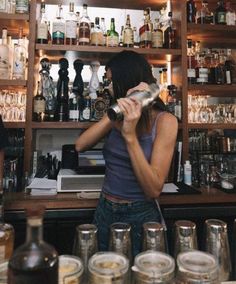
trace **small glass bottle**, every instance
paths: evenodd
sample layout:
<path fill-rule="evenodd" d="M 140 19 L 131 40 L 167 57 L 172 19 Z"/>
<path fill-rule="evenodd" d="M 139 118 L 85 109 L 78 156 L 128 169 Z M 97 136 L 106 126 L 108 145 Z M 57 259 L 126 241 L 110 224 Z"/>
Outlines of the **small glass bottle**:
<path fill-rule="evenodd" d="M 91 22 L 89 17 L 88 14 L 87 9 L 87 5 L 85 4 L 83 4 L 83 10 L 82 15 L 79 22 L 79 34 L 78 41 L 79 45 L 89 45 L 90 41 L 90 26 Z"/>
<path fill-rule="evenodd" d="M 134 43 L 134 39 L 133 30 L 131 27 L 130 19 L 130 15 L 128 14 L 126 19 L 126 23 L 124 28 L 123 43 L 124 47 L 133 47 Z"/>
<path fill-rule="evenodd" d="M 58 284 L 58 255 L 55 249 L 50 245 L 43 240 L 43 219 L 44 207 L 34 205 L 33 207 L 27 208 L 26 214 L 27 216 L 27 231 L 26 242 L 22 245 L 16 249 L 9 261 L 8 268 L 8 284 L 32 283 L 37 284 L 41 284 L 46 282 L 52 284 Z"/>
<path fill-rule="evenodd" d="M 107 46 L 110 47 L 117 47 L 119 44 L 119 35 L 117 31 L 116 33 L 115 26 L 115 19 L 113 18 L 111 18 L 110 29 L 107 33 Z"/>

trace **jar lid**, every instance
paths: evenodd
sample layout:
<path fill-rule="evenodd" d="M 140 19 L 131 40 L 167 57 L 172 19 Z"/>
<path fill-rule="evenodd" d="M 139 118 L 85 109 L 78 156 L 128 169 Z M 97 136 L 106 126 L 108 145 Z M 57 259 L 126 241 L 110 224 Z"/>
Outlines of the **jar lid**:
<path fill-rule="evenodd" d="M 135 258 L 134 263 L 134 267 L 132 267 L 132 270 L 144 275 L 151 277 L 156 280 L 163 280 L 168 281 L 172 279 L 174 277 L 175 263 L 174 259 L 169 255 L 158 251 L 153 251 L 149 250 L 138 254 Z"/>
<path fill-rule="evenodd" d="M 65 283 L 64 281 L 65 279 L 68 280 L 70 279 L 71 281 L 79 278 L 83 273 L 84 269 L 81 259 L 78 257 L 70 255 L 60 255 L 59 258 L 59 284 L 61 283 Z"/>
<path fill-rule="evenodd" d="M 108 276 L 117 277 L 124 274 L 128 271 L 129 265 L 129 260 L 123 255 L 119 253 L 115 252 L 97 252 L 89 259 L 88 268 L 91 273 L 95 273 L 101 275 Z"/>
<path fill-rule="evenodd" d="M 191 250 L 193 251 L 188 251 L 180 253 L 177 258 L 177 265 L 178 269 L 177 274 L 181 279 L 193 279 L 209 281 L 210 280 L 216 280 L 218 277 L 218 268 L 216 260 L 213 255 L 212 255 L 208 253 L 196 250 Z"/>

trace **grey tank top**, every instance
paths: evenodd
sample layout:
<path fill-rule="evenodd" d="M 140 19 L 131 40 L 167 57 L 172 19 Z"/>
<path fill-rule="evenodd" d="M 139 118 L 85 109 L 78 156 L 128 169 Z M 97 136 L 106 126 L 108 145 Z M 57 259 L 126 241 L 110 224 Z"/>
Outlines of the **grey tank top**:
<path fill-rule="evenodd" d="M 103 153 L 106 165 L 106 169 L 103 187 L 102 190 L 103 192 L 118 198 L 126 200 L 135 201 L 142 201 L 146 199 L 146 198 L 142 189 L 138 182 L 134 173 L 125 142 L 120 132 L 116 128 L 112 128 L 106 139 L 104 144 Z M 160 112 L 156 117 L 155 121 L 152 127 L 152 130 L 150 134 L 145 134 L 139 137 L 139 142 L 146 158 L 148 162 L 150 162 L 154 140 L 156 136 L 156 126 L 158 119 L 164 112 Z"/>

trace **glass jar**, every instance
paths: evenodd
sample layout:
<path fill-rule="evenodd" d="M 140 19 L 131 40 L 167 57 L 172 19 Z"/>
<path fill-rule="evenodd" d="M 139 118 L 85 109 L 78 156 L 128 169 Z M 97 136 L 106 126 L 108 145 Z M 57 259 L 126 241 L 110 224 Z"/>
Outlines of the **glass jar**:
<path fill-rule="evenodd" d="M 98 252 L 92 256 L 89 260 L 88 266 L 89 276 L 89 284 L 129 284 L 128 280 L 129 266 L 129 260 L 122 254 L 114 252 Z"/>
<path fill-rule="evenodd" d="M 59 258 L 59 284 L 78 284 L 82 283 L 82 280 L 84 268 L 82 263 L 81 259 L 75 256 L 67 255 L 60 255 Z"/>
<path fill-rule="evenodd" d="M 216 260 L 213 255 L 198 250 L 189 251 L 180 253 L 177 258 L 177 265 L 176 284 L 219 284 L 218 275 L 218 266 Z"/>
<path fill-rule="evenodd" d="M 149 251 L 151 250 L 140 253 L 136 256 L 134 262 L 134 266 L 132 267 L 134 282 L 136 284 L 147 284 L 156 283 L 169 284 L 173 284 L 174 278 L 175 266 L 175 262 L 173 258 L 168 254 L 156 251 Z"/>

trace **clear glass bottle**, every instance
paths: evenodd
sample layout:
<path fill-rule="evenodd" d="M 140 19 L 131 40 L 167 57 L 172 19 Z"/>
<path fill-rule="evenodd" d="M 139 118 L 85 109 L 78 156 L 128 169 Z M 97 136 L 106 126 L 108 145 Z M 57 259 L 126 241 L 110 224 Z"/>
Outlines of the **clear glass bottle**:
<path fill-rule="evenodd" d="M 27 53 L 24 42 L 23 37 L 23 30 L 21 27 L 19 30 L 18 43 L 14 46 L 13 65 L 13 76 L 12 74 L 13 79 L 18 79 L 25 80 L 25 75 L 27 59 Z"/>
<path fill-rule="evenodd" d="M 140 46 L 140 39 L 139 34 L 136 27 L 133 27 L 134 39 L 134 48 L 139 48 Z"/>
<path fill-rule="evenodd" d="M 81 98 L 80 112 L 80 115 L 79 120 L 82 121 L 90 121 L 91 117 L 91 99 L 89 95 L 87 95 Z"/>
<path fill-rule="evenodd" d="M 120 33 L 119 38 L 119 46 L 122 47 L 124 46 L 124 27 L 122 24 Z"/>
<path fill-rule="evenodd" d="M 102 31 L 103 35 L 103 44 L 101 45 L 106 46 L 107 40 L 107 31 L 105 22 L 105 18 L 102 17 L 101 20 L 100 27 Z"/>
<path fill-rule="evenodd" d="M 126 19 L 126 23 L 124 29 L 123 42 L 123 46 L 126 47 L 133 47 L 134 43 L 134 39 L 133 30 L 131 27 L 130 19 L 130 15 L 128 14 Z"/>
<path fill-rule="evenodd" d="M 80 19 L 79 28 L 79 36 L 78 41 L 79 45 L 89 45 L 90 41 L 90 26 L 91 22 L 89 17 L 88 14 L 87 9 L 87 5 L 85 4 L 83 4 L 83 10 L 82 15 Z"/>
<path fill-rule="evenodd" d="M 195 23 L 196 9 L 196 4 L 194 0 L 188 0 L 186 4 L 187 16 L 187 22 L 190 23 Z"/>
<path fill-rule="evenodd" d="M 41 284 L 46 282 L 52 284 L 58 284 L 58 255 L 55 249 L 50 245 L 43 240 L 43 219 L 44 207 L 35 205 L 33 207 L 27 208 L 26 214 L 27 216 L 27 232 L 26 239 L 25 243 L 16 249 L 13 255 L 9 261 L 8 268 L 8 284 L 31 283 L 37 284 Z"/>
<path fill-rule="evenodd" d="M 52 25 L 52 44 L 62 45 L 64 44 L 65 36 L 65 22 L 63 16 L 63 9 L 61 4 L 59 5 L 58 6 L 57 15 L 55 19 L 53 20 Z"/>
<path fill-rule="evenodd" d="M 42 44 L 47 44 L 48 42 L 48 20 L 45 13 L 45 2 L 43 1 L 41 2 L 40 11 L 40 16 L 37 22 L 37 43 Z"/>
<path fill-rule="evenodd" d="M 118 33 L 115 29 L 115 19 L 113 18 L 111 18 L 110 29 L 107 33 L 107 46 L 110 47 L 117 47 L 119 44 L 119 35 Z"/>
<path fill-rule="evenodd" d="M 75 13 L 74 12 L 74 4 L 75 3 L 71 2 L 69 4 L 69 12 L 67 15 L 65 25 L 65 30 L 66 44 L 71 45 L 76 45 L 77 41 L 77 17 Z"/>
<path fill-rule="evenodd" d="M 15 235 L 13 226 L 10 224 L 4 222 L 4 199 L 2 186 L 0 183 L 0 263 L 4 262 L 9 260 L 12 255 L 13 252 Z M 2 183 L 1 179 L 0 182 L 1 183 Z"/>
<path fill-rule="evenodd" d="M 10 68 L 11 70 L 10 63 L 9 48 L 7 44 L 7 28 L 3 28 L 2 31 L 2 44 L 0 44 L 0 55 L 1 53 L 0 60 L 0 78 L 3 79 L 10 79 Z"/>

